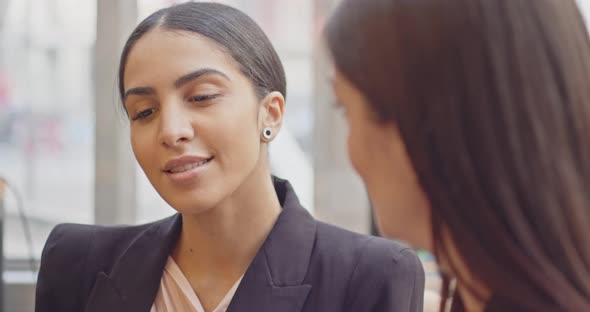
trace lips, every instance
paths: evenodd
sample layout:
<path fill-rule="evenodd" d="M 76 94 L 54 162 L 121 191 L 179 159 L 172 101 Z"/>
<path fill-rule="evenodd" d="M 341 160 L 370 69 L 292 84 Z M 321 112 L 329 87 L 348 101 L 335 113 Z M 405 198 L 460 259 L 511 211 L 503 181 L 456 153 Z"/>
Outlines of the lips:
<path fill-rule="evenodd" d="M 187 164 L 183 166 L 178 166 L 171 169 L 165 172 L 173 173 L 177 173 L 187 171 L 204 165 L 210 161 L 210 159 L 206 159 L 201 161 L 190 164 Z"/>
<path fill-rule="evenodd" d="M 163 169 L 164 172 L 169 173 L 180 173 L 196 168 L 200 167 L 206 164 L 214 158 L 212 157 L 185 156 L 167 162 Z"/>

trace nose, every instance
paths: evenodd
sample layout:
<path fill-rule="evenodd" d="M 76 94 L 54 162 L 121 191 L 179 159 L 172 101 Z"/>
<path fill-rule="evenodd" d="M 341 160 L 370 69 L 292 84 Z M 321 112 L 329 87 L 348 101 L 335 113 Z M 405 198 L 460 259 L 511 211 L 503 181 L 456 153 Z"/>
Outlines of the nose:
<path fill-rule="evenodd" d="M 181 108 L 175 107 L 175 105 L 163 105 L 163 106 L 160 112 L 160 117 L 159 142 L 166 147 L 176 147 L 184 143 L 192 140 L 194 136 L 194 130 L 190 119 L 190 115 L 188 112 L 184 112 Z"/>

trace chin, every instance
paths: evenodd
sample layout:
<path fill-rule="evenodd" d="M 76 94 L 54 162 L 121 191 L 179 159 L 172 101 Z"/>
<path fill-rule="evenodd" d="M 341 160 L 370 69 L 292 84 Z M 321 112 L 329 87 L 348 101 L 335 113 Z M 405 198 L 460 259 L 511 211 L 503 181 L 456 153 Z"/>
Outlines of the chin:
<path fill-rule="evenodd" d="M 216 193 L 204 190 L 189 190 L 185 191 L 169 190 L 163 192 L 159 192 L 160 195 L 168 205 L 181 214 L 199 214 L 204 213 L 219 204 L 220 201 Z"/>
<path fill-rule="evenodd" d="M 170 206 L 179 213 L 186 215 L 194 215 L 206 213 L 216 206 L 214 201 L 203 200 L 203 197 L 197 200 L 193 199 L 180 200 L 177 198 L 171 201 L 166 201 Z"/>

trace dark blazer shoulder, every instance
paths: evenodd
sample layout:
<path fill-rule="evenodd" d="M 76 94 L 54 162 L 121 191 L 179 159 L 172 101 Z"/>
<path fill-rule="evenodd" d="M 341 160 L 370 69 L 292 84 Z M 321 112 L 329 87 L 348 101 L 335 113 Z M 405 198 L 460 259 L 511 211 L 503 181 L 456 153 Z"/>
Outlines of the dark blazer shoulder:
<path fill-rule="evenodd" d="M 339 265 L 341 272 L 349 272 L 346 294 L 346 306 L 349 311 L 422 311 L 424 285 L 425 281 L 424 271 L 421 262 L 413 249 L 402 243 L 377 237 L 357 233 L 318 221 L 317 246 L 323 257 L 333 258 L 326 262 Z M 372 306 L 368 307 L 369 302 Z"/>
<path fill-rule="evenodd" d="M 118 226 L 106 226 L 68 223 L 60 224 L 53 228 L 49 235 L 43 248 L 36 289 L 36 311 L 81 311 L 86 304 L 86 300 L 94 284 L 96 277 L 99 272 L 109 273 L 113 265 L 129 247 L 136 240 L 149 230 L 156 228 L 159 223 L 171 222 L 169 218 L 140 225 Z M 47 310 L 43 307 L 52 307 Z"/>
<path fill-rule="evenodd" d="M 160 225 L 171 222 L 172 216 L 158 221 L 136 225 L 101 226 L 97 225 L 92 226 L 94 233 L 91 247 L 88 251 L 92 259 L 96 260 L 100 270 L 110 274 L 110 266 L 116 263 L 119 257 L 123 255 L 133 243 L 145 235 L 158 230 Z"/>
<path fill-rule="evenodd" d="M 329 224 L 318 221 L 316 244 L 319 244 L 318 249 L 328 255 L 332 255 L 340 257 L 344 256 L 359 265 L 361 260 L 367 261 L 388 263 L 392 261 L 396 264 L 405 257 L 412 257 L 417 258 L 412 248 L 399 242 L 368 235 L 358 233 Z"/>
<path fill-rule="evenodd" d="M 42 302 L 44 306 L 58 307 L 66 311 L 73 311 L 80 308 L 83 299 L 80 290 L 86 288 L 82 278 L 87 266 L 88 252 L 93 239 L 96 228 L 95 226 L 76 224 L 59 224 L 51 231 L 43 249 L 37 282 L 36 291 L 36 310 L 39 311 L 39 303 Z"/>
<path fill-rule="evenodd" d="M 126 225 L 108 226 L 83 224 L 65 223 L 57 225 L 50 233 L 42 253 L 42 264 L 51 264 L 54 269 L 56 265 L 66 265 L 70 262 L 75 262 L 80 266 L 87 265 L 91 262 L 98 260 L 103 263 L 107 262 L 103 257 L 110 258 L 119 256 L 136 239 L 159 223 L 169 220 L 167 218 L 159 221 L 138 225 Z"/>

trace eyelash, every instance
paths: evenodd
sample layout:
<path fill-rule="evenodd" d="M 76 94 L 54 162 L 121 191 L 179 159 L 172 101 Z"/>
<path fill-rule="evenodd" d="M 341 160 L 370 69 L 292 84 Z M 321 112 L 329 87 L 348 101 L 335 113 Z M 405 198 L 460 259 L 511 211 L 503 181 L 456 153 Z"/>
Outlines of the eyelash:
<path fill-rule="evenodd" d="M 151 108 L 138 112 L 132 119 L 132 121 L 135 121 L 149 117 L 152 114 L 157 110 L 153 108 Z"/>
<path fill-rule="evenodd" d="M 190 97 L 188 101 L 191 102 L 201 102 L 210 100 L 214 99 L 220 95 L 218 94 L 213 94 L 209 95 L 199 95 Z M 136 121 L 142 119 L 144 119 L 148 117 L 156 111 L 156 109 L 152 108 L 138 112 L 132 119 L 132 121 Z"/>
<path fill-rule="evenodd" d="M 334 100 L 332 104 L 335 110 L 342 111 L 344 112 L 345 110 L 344 106 L 338 101 L 336 100 Z"/>
<path fill-rule="evenodd" d="M 200 102 L 214 99 L 220 95 L 218 94 L 211 94 L 209 95 L 201 95 L 193 96 L 189 98 L 189 102 Z"/>

